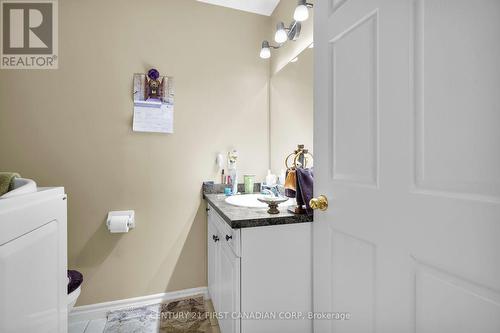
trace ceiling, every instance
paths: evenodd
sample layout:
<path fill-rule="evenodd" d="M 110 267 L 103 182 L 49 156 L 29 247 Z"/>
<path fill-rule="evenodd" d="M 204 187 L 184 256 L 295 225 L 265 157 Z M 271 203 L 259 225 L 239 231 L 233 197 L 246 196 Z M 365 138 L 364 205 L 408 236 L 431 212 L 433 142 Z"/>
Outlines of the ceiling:
<path fill-rule="evenodd" d="M 270 16 L 278 4 L 280 0 L 196 0 L 201 2 L 235 9 L 249 12 L 263 15 Z"/>

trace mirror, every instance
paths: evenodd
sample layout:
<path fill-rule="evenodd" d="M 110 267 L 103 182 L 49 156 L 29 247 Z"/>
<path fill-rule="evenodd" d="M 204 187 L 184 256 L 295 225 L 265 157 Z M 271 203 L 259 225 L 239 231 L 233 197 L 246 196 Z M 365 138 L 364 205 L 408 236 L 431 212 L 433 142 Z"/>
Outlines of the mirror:
<path fill-rule="evenodd" d="M 307 149 L 314 154 L 313 145 L 313 48 L 307 48 L 298 55 L 296 62 L 290 62 L 283 68 L 272 76 L 270 82 L 270 151 L 271 169 L 275 174 L 285 169 L 284 159 L 297 148 L 297 144 L 304 144 Z"/>

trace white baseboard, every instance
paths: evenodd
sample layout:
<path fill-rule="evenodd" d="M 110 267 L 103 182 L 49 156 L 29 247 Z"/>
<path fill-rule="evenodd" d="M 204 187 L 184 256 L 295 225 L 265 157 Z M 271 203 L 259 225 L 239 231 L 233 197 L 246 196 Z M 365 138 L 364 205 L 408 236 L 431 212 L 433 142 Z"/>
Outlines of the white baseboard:
<path fill-rule="evenodd" d="M 209 298 L 207 287 L 200 287 L 198 288 L 194 288 L 145 296 L 94 304 L 75 307 L 69 315 L 69 321 L 84 321 L 105 318 L 108 312 L 122 309 L 146 306 L 157 304 L 176 299 L 197 295 L 203 294 L 205 300 Z"/>

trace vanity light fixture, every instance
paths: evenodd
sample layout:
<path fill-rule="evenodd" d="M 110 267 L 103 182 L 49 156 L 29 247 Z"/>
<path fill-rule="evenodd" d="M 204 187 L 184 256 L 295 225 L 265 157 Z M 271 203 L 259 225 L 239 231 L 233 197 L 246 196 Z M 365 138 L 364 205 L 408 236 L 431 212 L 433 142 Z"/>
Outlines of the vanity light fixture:
<path fill-rule="evenodd" d="M 308 19 L 309 17 L 309 8 L 313 8 L 313 4 L 309 3 L 308 4 L 306 0 L 299 0 L 294 12 L 294 20 L 299 21 L 297 22 L 302 22 Z"/>
<path fill-rule="evenodd" d="M 278 22 L 276 27 L 276 31 L 274 37 L 275 42 L 279 44 L 278 46 L 270 46 L 268 41 L 263 41 L 260 52 L 260 56 L 262 59 L 266 59 L 270 58 L 271 54 L 270 48 L 280 48 L 283 44 L 289 40 L 293 41 L 297 40 L 300 35 L 301 29 L 301 21 L 305 21 L 309 16 L 308 10 L 313 7 L 313 4 L 305 2 L 307 0 L 300 0 L 295 10 L 294 15 L 294 21 L 287 28 L 283 22 Z"/>

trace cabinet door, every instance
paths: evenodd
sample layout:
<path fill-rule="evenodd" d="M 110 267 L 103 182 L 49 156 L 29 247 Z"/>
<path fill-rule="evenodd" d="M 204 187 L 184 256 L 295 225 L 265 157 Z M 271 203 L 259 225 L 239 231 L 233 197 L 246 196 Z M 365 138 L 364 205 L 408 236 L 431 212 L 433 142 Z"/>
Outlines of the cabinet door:
<path fill-rule="evenodd" d="M 58 252 L 58 229 L 57 222 L 53 221 L 18 238 L 0 246 L 0 332 L 17 333 L 33 332 L 52 333 L 60 331 L 59 322 L 59 304 L 58 295 L 60 270 Z"/>
<path fill-rule="evenodd" d="M 209 210 L 208 219 L 207 235 L 208 251 L 208 288 L 211 299 L 213 304 L 216 311 L 218 311 L 218 296 L 219 292 L 218 283 L 219 261 L 219 249 L 218 242 L 215 237 L 218 237 L 217 230 L 214 224 L 213 217 Z"/>
<path fill-rule="evenodd" d="M 227 243 L 223 239 L 220 246 L 220 299 L 218 300 L 220 307 L 219 311 L 225 313 L 224 319 L 219 320 L 220 329 L 222 333 L 240 333 L 240 321 L 239 317 L 240 309 L 240 259 L 233 252 Z"/>

